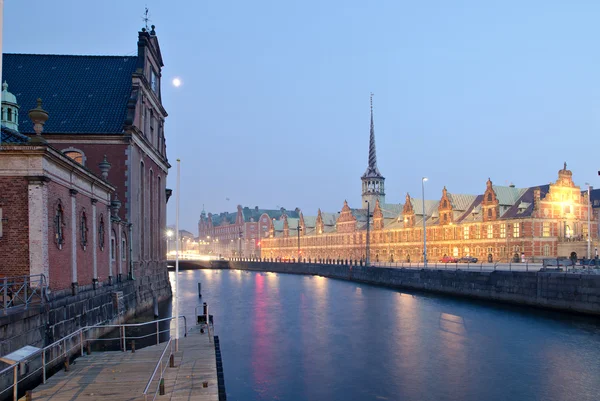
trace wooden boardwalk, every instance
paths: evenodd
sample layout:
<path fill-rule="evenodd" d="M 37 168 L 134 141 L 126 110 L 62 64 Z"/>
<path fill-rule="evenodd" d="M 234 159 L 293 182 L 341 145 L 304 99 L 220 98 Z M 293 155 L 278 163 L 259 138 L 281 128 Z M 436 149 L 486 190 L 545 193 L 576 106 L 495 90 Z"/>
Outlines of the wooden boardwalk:
<path fill-rule="evenodd" d="M 132 352 L 97 352 L 76 359 L 69 372 L 61 371 L 33 390 L 33 400 L 71 401 L 82 400 L 88 401 L 113 400 L 125 401 L 144 400 L 143 391 L 167 343 L 163 343 Z M 175 353 L 175 368 L 167 368 L 164 375 L 165 395 L 157 395 L 156 400 L 182 401 L 186 400 L 209 401 L 218 401 L 218 391 L 217 374 L 214 344 L 206 333 L 202 334 L 194 327 L 185 338 L 179 339 L 179 351 Z M 160 372 L 158 372 L 148 392 L 147 400 L 152 400 L 159 383 Z M 163 363 L 168 364 L 168 351 Z M 203 388 L 203 382 L 208 382 L 208 387 Z"/>

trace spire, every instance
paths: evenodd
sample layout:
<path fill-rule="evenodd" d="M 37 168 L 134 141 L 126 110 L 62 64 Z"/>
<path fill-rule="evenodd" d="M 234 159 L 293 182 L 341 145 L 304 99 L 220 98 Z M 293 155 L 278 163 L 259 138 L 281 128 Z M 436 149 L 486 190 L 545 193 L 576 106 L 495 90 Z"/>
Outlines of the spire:
<path fill-rule="evenodd" d="M 374 124 L 373 109 L 373 92 L 370 95 L 370 114 L 371 112 L 370 129 L 369 154 L 368 161 L 368 167 L 363 177 L 368 178 L 383 178 L 377 167 L 376 147 L 375 140 Z"/>

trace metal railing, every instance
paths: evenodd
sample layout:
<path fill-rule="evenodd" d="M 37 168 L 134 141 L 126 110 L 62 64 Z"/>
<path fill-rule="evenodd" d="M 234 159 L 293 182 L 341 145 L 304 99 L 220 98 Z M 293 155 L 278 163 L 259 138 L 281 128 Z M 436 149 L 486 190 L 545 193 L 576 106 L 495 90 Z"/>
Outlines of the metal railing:
<path fill-rule="evenodd" d="M 0 295 L 2 298 L 2 302 L 0 302 L 0 309 L 2 309 L 5 316 L 11 308 L 23 307 L 26 309 L 33 304 L 44 304 L 46 300 L 48 283 L 44 274 L 38 274 L 38 275 L 7 277 L 0 278 Z"/>
<path fill-rule="evenodd" d="M 99 325 L 83 327 L 53 343 L 39 350 L 28 357 L 5 368 L 0 371 L 0 380 L 9 375 L 13 376 L 12 383 L 0 391 L 0 400 L 6 391 L 13 390 L 13 400 L 18 400 L 19 383 L 41 373 L 42 384 L 46 382 L 48 370 L 58 366 L 62 360 L 67 368 L 70 357 L 82 356 L 85 346 L 97 341 L 120 341 L 122 351 L 126 351 L 127 340 L 134 340 L 146 338 L 152 336 L 156 336 L 156 344 L 160 344 L 160 334 L 171 331 L 169 329 L 160 331 L 159 326 L 160 322 L 176 319 L 176 317 L 170 317 L 141 323 L 112 325 Z M 127 337 L 127 327 L 139 327 L 147 325 L 156 325 L 156 332 L 145 335 Z M 119 337 L 101 338 L 99 337 L 116 328 L 119 328 Z M 40 366 L 28 373 L 28 366 L 41 360 Z M 184 336 L 187 336 L 187 319 L 182 315 L 184 323 Z M 19 370 L 26 372 L 19 377 Z"/>
<path fill-rule="evenodd" d="M 158 383 L 152 399 L 154 401 L 159 391 L 166 369 L 170 364 L 171 358 L 173 354 L 172 343 L 172 338 L 170 338 L 164 349 L 146 386 L 143 392 L 144 400 L 147 401 L 148 391 L 160 367 L 160 375 Z M 167 349 L 169 349 L 169 364 L 166 364 L 163 368 L 163 360 L 165 356 Z"/>

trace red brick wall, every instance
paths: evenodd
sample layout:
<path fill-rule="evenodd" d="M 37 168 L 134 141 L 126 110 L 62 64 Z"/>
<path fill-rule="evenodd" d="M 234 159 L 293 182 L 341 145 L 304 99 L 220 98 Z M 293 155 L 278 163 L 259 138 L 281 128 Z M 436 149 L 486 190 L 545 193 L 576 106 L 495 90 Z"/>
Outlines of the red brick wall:
<path fill-rule="evenodd" d="M 3 234 L 0 238 L 0 276 L 17 276 L 29 274 L 29 246 L 28 183 L 26 179 L 21 177 L 11 178 L 3 176 L 0 180 L 0 208 L 2 208 L 2 217 L 8 219 L 2 225 Z"/>
<path fill-rule="evenodd" d="M 62 151 L 68 148 L 75 148 L 82 151 L 86 157 L 85 166 L 95 174 L 101 177 L 101 173 L 98 166 L 100 162 L 102 162 L 105 154 L 107 157 L 107 161 L 112 164 L 108 174 L 108 181 L 117 187 L 116 192 L 122 204 L 119 214 L 120 219 L 126 219 L 126 203 L 128 200 L 126 196 L 127 169 L 126 164 L 126 156 L 127 144 L 120 145 L 110 144 L 101 145 L 97 144 L 63 143 L 56 143 L 52 145 Z"/>
<path fill-rule="evenodd" d="M 54 291 L 62 289 L 70 288 L 72 282 L 71 263 L 71 231 L 73 228 L 71 222 L 71 196 L 68 189 L 52 181 L 48 183 L 48 239 L 49 275 L 49 286 Z M 63 230 L 64 242 L 60 250 L 55 241 L 55 226 L 54 221 L 59 200 L 62 206 L 64 221 Z"/>

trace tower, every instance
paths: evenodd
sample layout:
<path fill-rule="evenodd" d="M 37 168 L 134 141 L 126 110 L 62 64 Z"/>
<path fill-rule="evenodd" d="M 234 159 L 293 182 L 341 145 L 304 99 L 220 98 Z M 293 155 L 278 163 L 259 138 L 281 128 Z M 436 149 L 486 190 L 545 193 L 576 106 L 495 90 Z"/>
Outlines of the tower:
<path fill-rule="evenodd" d="M 8 92 L 8 86 L 5 80 L 2 86 L 2 91 L 1 96 L 2 100 L 1 105 L 1 121 L 2 125 L 10 129 L 17 131 L 19 130 L 18 123 L 18 118 L 19 106 L 17 102 L 16 98 L 12 93 Z"/>
<path fill-rule="evenodd" d="M 385 179 L 378 170 L 376 156 L 374 125 L 373 112 L 373 93 L 370 97 L 371 110 L 370 133 L 369 150 L 368 165 L 367 169 L 361 178 L 362 184 L 362 208 L 366 208 L 368 202 L 372 211 L 375 206 L 376 201 L 379 200 L 380 204 L 384 204 L 385 200 L 384 183 Z"/>

